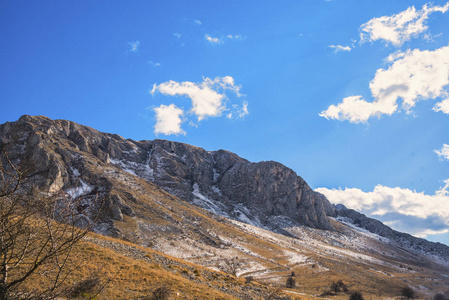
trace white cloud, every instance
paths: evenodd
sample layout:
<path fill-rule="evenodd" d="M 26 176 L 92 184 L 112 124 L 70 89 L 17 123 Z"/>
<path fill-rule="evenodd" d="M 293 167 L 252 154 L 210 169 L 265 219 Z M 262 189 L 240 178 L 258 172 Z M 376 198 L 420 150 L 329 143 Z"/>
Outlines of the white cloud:
<path fill-rule="evenodd" d="M 225 36 L 218 37 L 214 37 L 208 34 L 205 34 L 205 38 L 209 43 L 214 44 L 223 44 L 227 38 L 227 40 L 244 40 L 247 38 L 239 34 L 233 35 L 229 34 Z"/>
<path fill-rule="evenodd" d="M 241 35 L 242 34 L 235 35 L 231 35 L 229 34 L 226 36 L 227 38 L 233 40 L 231 39 L 242 40 L 246 38 Z"/>
<path fill-rule="evenodd" d="M 402 98 L 402 108 L 409 112 L 419 100 L 434 99 L 448 94 L 445 88 L 449 85 L 449 45 L 432 51 L 421 51 L 417 49 L 410 51 L 392 54 L 387 59 L 392 63 L 388 69 L 378 69 L 373 80 L 370 83 L 370 90 L 374 100 L 373 102 L 368 102 L 361 96 L 352 96 L 344 98 L 342 103 L 329 106 L 327 110 L 321 112 L 319 115 L 328 119 L 345 120 L 355 123 L 366 123 L 370 117 L 385 114 L 390 115 L 397 111 L 398 107 L 398 100 Z"/>
<path fill-rule="evenodd" d="M 341 51 L 348 52 L 352 50 L 353 49 L 349 46 L 335 45 L 330 45 L 327 47 L 334 49 L 334 53 L 343 52 Z"/>
<path fill-rule="evenodd" d="M 194 19 L 194 24 L 199 25 L 203 24 L 202 23 L 200 20 L 196 19 L 195 21 Z"/>
<path fill-rule="evenodd" d="M 157 136 L 158 134 L 173 135 L 171 134 L 177 135 L 181 134 L 185 135 L 185 131 L 181 129 L 182 120 L 181 118 L 184 114 L 183 110 L 179 108 L 173 104 L 167 105 L 169 106 L 164 105 L 160 105 L 159 107 L 154 108 L 155 114 L 156 112 L 156 117 L 157 121 L 154 128 L 154 132 Z"/>
<path fill-rule="evenodd" d="M 210 36 L 209 34 L 205 34 L 205 39 L 212 44 L 222 44 L 223 42 L 222 38 L 214 37 Z"/>
<path fill-rule="evenodd" d="M 397 51 L 395 52 L 390 54 L 384 61 L 387 63 L 393 63 L 393 62 L 402 58 L 405 56 L 405 53 L 401 51 Z"/>
<path fill-rule="evenodd" d="M 428 234 L 443 233 L 448 232 L 449 222 L 449 179 L 444 181 L 445 186 L 436 191 L 434 195 L 428 195 L 408 189 L 386 187 L 381 185 L 377 185 L 372 192 L 365 192 L 356 188 L 335 189 L 319 188 L 316 191 L 325 195 L 333 204 L 342 204 L 349 208 L 362 212 L 370 216 L 379 218 L 397 230 L 404 230 L 414 235 L 423 237 Z"/>
<path fill-rule="evenodd" d="M 449 160 L 449 145 L 444 143 L 442 149 L 438 150 L 434 150 L 434 151 L 437 155 L 443 159 Z"/>
<path fill-rule="evenodd" d="M 245 101 L 244 100 L 242 108 L 239 115 L 239 118 L 242 118 L 249 114 L 248 107 L 248 103 L 249 102 Z"/>
<path fill-rule="evenodd" d="M 433 108 L 434 111 L 438 112 L 440 111 L 446 114 L 449 114 L 449 98 L 437 103 L 436 103 L 434 107 Z"/>
<path fill-rule="evenodd" d="M 226 76 L 224 77 L 216 77 L 215 79 L 203 78 L 203 82 L 198 83 L 190 82 L 177 82 L 171 80 L 158 85 L 154 85 L 151 92 L 153 95 L 158 92 L 164 95 L 175 96 L 186 96 L 191 99 L 192 107 L 190 112 L 197 116 L 198 122 L 208 117 L 216 117 L 221 116 L 223 112 L 229 110 L 226 105 L 229 100 L 225 92 L 228 90 L 234 93 L 237 97 L 241 96 L 240 92 L 241 86 L 235 84 L 234 79 L 230 76 Z M 242 110 L 247 112 L 247 103 L 244 102 Z"/>
<path fill-rule="evenodd" d="M 368 119 L 372 116 L 378 116 L 382 114 L 386 114 L 391 115 L 397 108 L 395 101 L 392 106 L 391 103 L 383 103 L 385 102 L 377 103 L 370 103 L 364 100 L 362 96 L 351 96 L 343 99 L 343 101 L 337 105 L 332 105 L 328 107 L 328 109 L 320 113 L 319 115 L 328 119 L 334 119 L 342 121 L 344 120 L 348 120 L 353 123 L 366 123 Z"/>
<path fill-rule="evenodd" d="M 154 67 L 158 67 L 162 65 L 161 64 L 157 62 L 149 61 L 147 62 Z"/>
<path fill-rule="evenodd" d="M 243 101 L 243 103 L 241 107 L 240 106 L 236 104 L 232 105 L 232 107 L 230 111 L 227 115 L 226 117 L 229 119 L 234 119 L 232 118 L 238 119 L 242 119 L 247 115 L 249 114 L 248 107 L 248 103 L 247 101 Z"/>
<path fill-rule="evenodd" d="M 129 51 L 131 52 L 135 52 L 133 53 L 137 52 L 140 45 L 140 42 L 138 41 L 131 41 L 133 42 L 128 42 L 128 43 L 130 46 L 131 47 Z"/>
<path fill-rule="evenodd" d="M 181 39 L 182 34 L 178 33 L 173 33 L 174 36 L 179 39 L 180 37 Z"/>
<path fill-rule="evenodd" d="M 424 5 L 421 10 L 416 10 L 414 6 L 410 7 L 406 10 L 397 14 L 390 16 L 385 16 L 372 19 L 360 27 L 361 32 L 360 37 L 361 43 L 369 41 L 383 40 L 387 43 L 390 43 L 395 46 L 400 46 L 405 42 L 426 32 L 428 28 L 426 21 L 433 12 L 438 12 L 445 13 L 449 7 L 449 2 L 442 6 L 433 6 L 429 4 Z"/>

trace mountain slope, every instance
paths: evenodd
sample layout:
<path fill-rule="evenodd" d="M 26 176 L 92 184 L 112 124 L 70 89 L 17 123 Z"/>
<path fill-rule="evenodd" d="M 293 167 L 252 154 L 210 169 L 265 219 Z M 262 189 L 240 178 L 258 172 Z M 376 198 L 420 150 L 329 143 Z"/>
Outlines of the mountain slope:
<path fill-rule="evenodd" d="M 29 170 L 29 181 L 46 191 L 64 190 L 71 197 L 82 197 L 94 215 L 101 209 L 100 218 L 95 228 L 96 232 L 119 238 L 215 269 L 230 270 L 240 276 L 252 276 L 264 282 L 282 284 L 292 271 L 301 276 L 301 286 L 309 296 L 324 292 L 333 280 L 343 279 L 351 288 L 377 294 L 382 290 L 389 295 L 395 295 L 405 283 L 424 293 L 443 291 L 449 283 L 448 247 L 429 242 L 425 248 L 406 247 L 399 240 L 373 230 L 372 226 L 356 227 L 358 215 L 348 214 L 344 215 L 330 204 L 324 196 L 312 191 L 305 181 L 288 168 L 276 162 L 252 163 L 232 153 L 222 150 L 209 152 L 198 147 L 161 140 L 149 141 L 126 140 L 117 135 L 98 132 L 94 129 L 64 120 L 54 120 L 44 117 L 22 116 L 19 121 L 0 125 L 0 150 L 7 152 L 13 162 Z M 412 245 L 421 242 L 410 238 Z M 229 262 L 236 258 L 235 265 Z"/>

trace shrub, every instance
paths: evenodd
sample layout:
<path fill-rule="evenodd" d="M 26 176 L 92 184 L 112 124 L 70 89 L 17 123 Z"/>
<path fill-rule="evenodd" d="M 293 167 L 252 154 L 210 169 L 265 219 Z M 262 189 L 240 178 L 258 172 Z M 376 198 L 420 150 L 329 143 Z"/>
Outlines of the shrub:
<path fill-rule="evenodd" d="M 294 288 L 296 284 L 296 283 L 295 279 L 291 276 L 289 276 L 286 281 L 286 287 L 289 288 Z"/>
<path fill-rule="evenodd" d="M 415 291 L 410 287 L 408 286 L 403 288 L 402 287 L 401 294 L 401 295 L 407 298 L 408 299 L 412 299 L 416 297 Z"/>
<path fill-rule="evenodd" d="M 343 282 L 342 280 L 338 280 L 337 282 L 332 282 L 331 287 L 330 286 L 331 290 L 332 291 L 336 293 L 341 292 L 347 292 L 348 290 L 347 286 Z"/>
<path fill-rule="evenodd" d="M 448 300 L 449 298 L 444 295 L 445 294 L 439 293 L 434 296 L 433 300 Z"/>
<path fill-rule="evenodd" d="M 351 293 L 349 299 L 350 300 L 364 300 L 362 293 L 358 291 L 355 291 Z"/>

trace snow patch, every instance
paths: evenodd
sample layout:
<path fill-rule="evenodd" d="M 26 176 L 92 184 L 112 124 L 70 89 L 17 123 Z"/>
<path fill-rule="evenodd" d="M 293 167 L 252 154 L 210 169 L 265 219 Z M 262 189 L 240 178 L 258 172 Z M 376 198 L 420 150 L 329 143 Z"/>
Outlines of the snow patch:
<path fill-rule="evenodd" d="M 110 158 L 110 163 L 117 166 L 124 171 L 130 174 L 137 176 L 139 176 L 145 179 L 152 181 L 154 177 L 154 170 L 149 166 L 149 162 L 150 158 L 147 160 L 145 164 L 135 162 L 131 161 L 114 159 L 115 158 Z"/>
<path fill-rule="evenodd" d="M 225 217 L 229 217 L 229 215 L 223 211 L 223 209 L 212 200 L 210 199 L 206 196 L 201 193 L 199 187 L 197 183 L 193 183 L 193 191 L 192 193 L 195 198 L 194 197 L 193 203 L 198 206 L 218 215 L 224 216 Z"/>
<path fill-rule="evenodd" d="M 215 168 L 213 168 L 213 182 L 216 183 L 220 174 L 217 172 Z"/>
<path fill-rule="evenodd" d="M 72 188 L 66 190 L 66 193 L 70 198 L 75 199 L 88 194 L 93 190 L 93 187 L 87 184 L 82 180 L 80 179 L 76 187 Z"/>
<path fill-rule="evenodd" d="M 286 258 L 289 262 L 289 265 L 304 264 L 308 262 L 309 258 L 306 256 L 299 254 L 296 252 L 285 250 L 284 251 L 285 256 L 286 254 Z"/>
<path fill-rule="evenodd" d="M 375 239 L 380 240 L 384 242 L 388 242 L 390 241 L 389 239 L 376 234 L 366 229 L 359 227 L 354 224 L 352 219 L 345 217 L 340 216 L 336 218 L 333 218 L 334 220 L 343 224 L 357 231 L 363 235 L 368 236 Z"/>
<path fill-rule="evenodd" d="M 238 203 L 240 204 L 235 205 L 234 208 L 234 213 L 237 219 L 242 222 L 258 227 L 263 228 L 265 228 L 258 218 L 256 217 L 258 216 L 253 216 L 250 210 L 242 204 Z"/>
<path fill-rule="evenodd" d="M 80 174 L 81 175 L 78 169 L 73 167 L 69 167 L 75 179 L 78 178 L 79 178 Z"/>
<path fill-rule="evenodd" d="M 218 187 L 214 185 L 214 186 L 211 187 L 214 192 L 220 196 L 222 196 L 222 192 L 221 191 Z"/>

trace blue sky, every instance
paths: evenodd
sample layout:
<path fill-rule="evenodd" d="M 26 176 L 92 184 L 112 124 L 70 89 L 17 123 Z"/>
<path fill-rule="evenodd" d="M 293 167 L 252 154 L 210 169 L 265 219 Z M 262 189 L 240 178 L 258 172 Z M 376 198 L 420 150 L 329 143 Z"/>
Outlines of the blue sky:
<path fill-rule="evenodd" d="M 1 98 L 0 123 L 17 120 L 22 114 L 43 115 L 56 119 L 66 119 L 136 140 L 169 139 L 202 147 L 208 150 L 227 149 L 252 161 L 276 160 L 293 169 L 315 189 L 325 194 L 333 202 L 340 202 L 385 222 L 396 229 L 449 244 L 449 145 L 449 4 L 444 1 L 357 1 L 353 0 L 261 1 L 4 1 L 0 2 L 0 60 Z"/>

